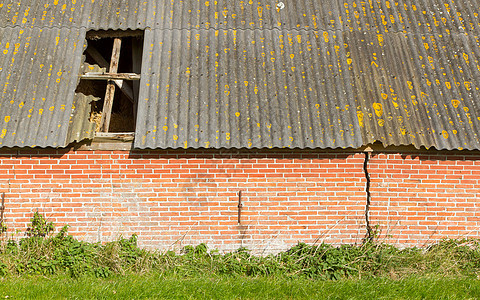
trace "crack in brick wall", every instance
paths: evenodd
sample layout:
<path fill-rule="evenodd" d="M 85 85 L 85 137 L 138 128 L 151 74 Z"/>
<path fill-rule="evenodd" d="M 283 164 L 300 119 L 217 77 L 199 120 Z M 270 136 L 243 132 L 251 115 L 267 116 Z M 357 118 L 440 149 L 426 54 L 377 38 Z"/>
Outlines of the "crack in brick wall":
<path fill-rule="evenodd" d="M 370 184 L 371 184 L 369 171 L 368 170 L 368 164 L 370 156 L 370 152 L 366 152 L 364 153 L 365 157 L 363 165 L 363 169 L 365 176 L 366 183 L 365 184 L 366 201 L 365 202 L 365 216 L 366 230 L 366 234 L 364 240 L 365 241 L 372 241 L 374 236 L 374 234 L 372 228 L 370 224 L 369 215 L 369 213 L 371 202 Z"/>

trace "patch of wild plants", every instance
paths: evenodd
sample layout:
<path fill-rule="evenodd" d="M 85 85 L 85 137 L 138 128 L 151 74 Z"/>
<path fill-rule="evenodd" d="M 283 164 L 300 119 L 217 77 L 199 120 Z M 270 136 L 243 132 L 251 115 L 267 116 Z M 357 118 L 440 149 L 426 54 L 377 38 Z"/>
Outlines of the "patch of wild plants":
<path fill-rule="evenodd" d="M 75 278 L 83 276 L 108 277 L 112 275 L 155 273 L 185 277 L 192 277 L 201 275 L 222 276 L 267 276 L 335 280 L 343 278 L 387 277 L 398 279 L 414 275 L 450 275 L 476 277 L 480 270 L 480 247 L 477 240 L 446 240 L 425 249 L 411 248 L 402 250 L 376 241 L 367 242 L 362 245 L 343 245 L 339 247 L 323 244 L 313 246 L 301 243 L 284 252 L 275 255 L 255 256 L 243 248 L 231 253 L 221 254 L 214 250 L 209 250 L 205 244 L 184 247 L 181 253 L 169 252 L 154 252 L 141 249 L 137 246 L 137 239 L 135 235 L 127 239 L 123 238 L 106 244 L 82 242 L 69 235 L 67 226 L 63 227 L 57 234 L 53 234 L 54 224 L 46 220 L 42 215 L 35 213 L 26 232 L 26 237 L 17 242 L 12 240 L 4 241 L 0 247 L 0 276 L 32 274 L 44 275 L 65 274 Z"/>
<path fill-rule="evenodd" d="M 13 275 L 32 274 L 47 275 L 59 273 L 66 273 L 73 277 L 84 275 L 93 275 L 97 277 L 107 277 L 113 273 L 122 274 L 131 269 L 137 272 L 136 265 L 137 257 L 144 255 L 146 251 L 137 247 L 136 235 L 126 240 L 122 238 L 116 241 L 102 245 L 98 243 L 90 243 L 79 241 L 68 234 L 68 227 L 64 226 L 56 235 L 52 235 L 54 228 L 53 222 L 47 222 L 43 216 L 36 211 L 26 231 L 26 237 L 17 242 L 9 240 L 0 247 L 0 275 L 9 274 Z"/>

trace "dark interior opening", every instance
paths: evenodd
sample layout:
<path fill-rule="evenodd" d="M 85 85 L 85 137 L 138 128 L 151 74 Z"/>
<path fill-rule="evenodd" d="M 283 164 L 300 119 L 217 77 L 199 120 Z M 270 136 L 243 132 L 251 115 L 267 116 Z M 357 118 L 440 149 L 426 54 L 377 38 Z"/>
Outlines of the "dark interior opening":
<path fill-rule="evenodd" d="M 87 32 L 87 47 L 84 53 L 85 60 L 84 65 L 83 72 L 108 72 L 111 58 L 114 38 L 120 36 L 122 40 L 117 73 L 141 73 L 141 57 L 143 49 L 143 34 L 139 34 L 137 30 L 128 35 L 128 31 L 119 32 L 115 31 Z M 129 90 L 134 93 L 129 97 L 116 84 L 110 123 L 109 128 L 109 132 L 133 132 L 135 129 L 136 109 L 138 97 L 139 81 L 134 81 L 124 80 L 122 84 L 127 85 Z M 96 131 L 99 131 L 101 117 L 107 84 L 108 80 L 89 80 L 81 79 L 77 87 L 76 92 L 94 96 L 100 98 L 100 100 L 92 102 L 92 108 L 90 120 L 97 124 Z M 100 62 L 91 55 L 92 48 L 102 56 L 104 61 Z"/>

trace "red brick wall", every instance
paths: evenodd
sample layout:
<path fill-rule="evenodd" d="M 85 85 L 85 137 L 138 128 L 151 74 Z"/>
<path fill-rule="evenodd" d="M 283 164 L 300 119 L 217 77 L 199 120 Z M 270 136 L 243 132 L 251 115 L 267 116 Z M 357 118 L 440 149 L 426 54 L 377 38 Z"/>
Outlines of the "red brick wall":
<path fill-rule="evenodd" d="M 231 250 L 243 246 L 258 252 L 269 252 L 287 249 L 298 242 L 359 243 L 365 235 L 366 178 L 363 171 L 364 153 L 312 151 L 206 151 L 130 151 L 0 150 L 0 193 L 5 193 L 5 217 L 9 232 L 17 238 L 22 236 L 15 231 L 24 231 L 33 212 L 37 210 L 59 226 L 69 224 L 71 233 L 84 240 L 105 242 L 122 235 L 138 234 L 140 246 L 165 249 L 203 242 L 214 249 Z M 392 235 L 389 241 L 405 246 L 421 245 L 447 236 L 456 237 L 467 235 L 480 238 L 476 230 L 480 215 L 476 201 L 479 192 L 480 156 L 471 154 L 459 155 L 408 155 L 381 153 L 372 155 L 368 168 L 371 178 L 370 223 L 380 225 L 381 238 Z M 239 190 L 243 201 L 241 224 L 237 223 Z"/>
<path fill-rule="evenodd" d="M 379 223 L 381 235 L 388 242 L 393 244 L 422 246 L 427 245 L 446 237 L 455 238 L 471 237 L 480 239 L 480 154 L 462 154 L 454 153 L 450 155 L 431 152 L 406 154 L 392 153 L 385 153 L 375 154 L 370 161 L 369 170 L 371 177 L 371 202 L 370 219 L 374 225 Z"/>

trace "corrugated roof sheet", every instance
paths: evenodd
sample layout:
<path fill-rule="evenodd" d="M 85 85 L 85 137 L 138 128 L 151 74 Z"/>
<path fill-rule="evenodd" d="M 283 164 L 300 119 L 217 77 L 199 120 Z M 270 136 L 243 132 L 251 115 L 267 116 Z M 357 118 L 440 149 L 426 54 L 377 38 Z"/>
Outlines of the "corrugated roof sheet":
<path fill-rule="evenodd" d="M 0 117 L 5 118 L 4 107 L 12 100 L 34 97 L 34 93 L 47 95 L 46 102 L 57 105 L 72 104 L 75 85 L 64 86 L 65 82 L 76 82 L 75 69 L 81 65 L 81 46 L 74 51 L 60 39 L 56 40 L 54 32 L 72 32 L 79 46 L 84 44 L 84 31 L 94 29 L 147 29 L 142 74 L 136 146 L 141 148 L 192 147 L 353 147 L 377 141 L 390 145 L 412 145 L 448 149 L 480 149 L 478 133 L 480 125 L 478 78 L 480 53 L 478 36 L 480 5 L 478 0 L 452 1 L 429 0 L 419 1 L 356 0 L 240 1 L 219 0 L 179 1 L 94 0 L 90 1 L 50 0 L 34 1 L 7 0 L 0 3 L 0 51 L 4 51 L 6 42 L 14 46 L 20 30 L 43 33 L 30 35 L 29 43 L 41 45 L 47 51 L 38 56 L 23 55 L 11 65 L 11 52 L 0 56 L 0 68 L 10 71 L 0 73 L 0 86 L 7 84 L 0 103 Z M 5 123 L 8 131 L 0 141 L 9 145 L 38 145 L 59 146 L 66 142 L 67 129 L 53 130 L 54 125 L 67 126 L 67 113 L 40 117 L 33 123 L 19 110 L 10 105 L 8 114 L 18 116 L 20 124 L 16 138 L 8 137 L 14 123 Z M 49 80 L 35 69 L 43 60 L 52 65 L 65 63 L 71 72 L 64 73 L 60 83 L 50 82 L 50 90 L 23 87 L 5 76 L 31 78 L 31 82 Z M 48 125 L 50 132 L 45 141 L 36 124 Z M 66 53 L 64 61 L 56 61 L 59 52 Z"/>
<path fill-rule="evenodd" d="M 148 10 L 148 5 L 151 1 L 124 0 L 110 1 L 94 1 L 48 0 L 29 1 L 7 0 L 0 3 L 0 27 L 16 27 L 14 26 L 49 28 L 55 27 L 78 28 L 83 27 L 89 29 L 128 29 L 145 28 L 147 20 L 151 20 L 153 16 L 153 10 Z"/>
<path fill-rule="evenodd" d="M 343 69 L 340 62 L 346 62 L 343 38 L 341 34 L 313 31 L 245 30 L 155 30 L 146 32 L 145 45 L 151 45 L 144 53 L 143 64 L 135 145 L 140 148 L 213 147 L 257 148 L 266 147 L 310 148 L 317 147 L 358 147 L 363 145 L 353 100 L 350 74 Z"/>
<path fill-rule="evenodd" d="M 477 0 L 448 1 L 442 0 L 425 0 L 421 1 L 407 0 L 370 0 L 366 1 L 350 0 L 301 0 L 289 1 L 267 0 L 245 0 L 241 1 L 221 0 L 150 0 L 146 1 L 130 0 L 95 0 L 87 1 L 53 0 L 23 1 L 15 0 L 7 0 L 0 2 L 0 27 L 84 27 L 88 29 L 142 29 L 146 28 L 169 29 L 304 29 L 326 30 L 371 31 L 380 33 L 397 32 L 437 33 L 456 32 L 477 32 L 480 28 L 479 4 Z"/>
<path fill-rule="evenodd" d="M 73 106 L 73 112 L 70 117 L 68 129 L 68 133 L 67 137 L 66 144 L 69 144 L 75 142 L 80 142 L 86 139 L 93 139 L 95 135 L 96 124 L 90 120 L 91 107 L 91 103 L 100 99 L 90 95 L 88 96 L 81 93 L 76 93 L 74 97 Z"/>
<path fill-rule="evenodd" d="M 78 71 L 81 64 L 85 33 L 85 29 L 49 28 L 0 28 L 0 147 L 26 146 L 33 147 L 45 147 L 49 146 L 60 147 L 65 146 L 69 120 L 73 111 L 72 106 L 74 93 L 78 80 Z"/>
<path fill-rule="evenodd" d="M 96 30 L 103 29 L 142 29 L 146 28 L 169 29 L 207 29 L 211 28 L 224 29 L 263 29 L 280 28 L 287 29 L 312 28 L 335 29 L 338 21 L 336 0 L 324 0 L 268 1 L 262 0 L 258 1 L 204 0 L 199 1 L 157 0 L 144 1 L 132 0 L 103 0 L 81 1 L 59 0 L 22 1 L 14 0 L 7 0 L 0 4 L 0 15 L 6 16 L 0 20 L 0 27 L 13 26 L 58 27 L 83 27 Z"/>
<path fill-rule="evenodd" d="M 372 32 L 382 34 L 396 32 L 435 33 L 439 34 L 451 32 L 456 33 L 478 32 L 479 28 L 479 4 L 478 0 L 464 0 L 458 1 L 446 0 L 424 0 L 420 1 L 416 0 L 370 0 L 366 1 L 350 0 L 338 1 L 339 7 L 340 22 L 343 30 L 352 31 Z"/>
<path fill-rule="evenodd" d="M 390 34 L 381 36 L 374 34 L 357 33 L 345 33 L 345 40 L 352 57 L 355 99 L 365 144 L 380 141 L 385 145 L 409 145 L 431 147 L 439 149 L 480 149 L 479 85 L 480 75 L 478 66 L 479 50 L 478 38 L 465 35 L 413 34 Z"/>
<path fill-rule="evenodd" d="M 300 0 L 290 1 L 254 0 L 235 1 L 227 0 L 205 1 L 157 1 L 156 7 L 159 8 L 153 24 L 149 24 L 151 28 L 164 29 L 284 29 L 317 29 L 331 30 L 340 29 L 337 0 Z"/>

